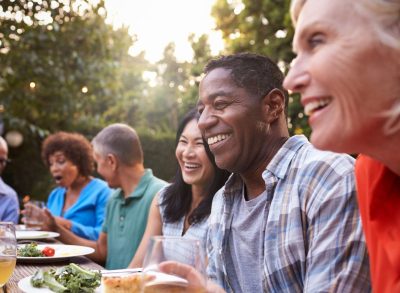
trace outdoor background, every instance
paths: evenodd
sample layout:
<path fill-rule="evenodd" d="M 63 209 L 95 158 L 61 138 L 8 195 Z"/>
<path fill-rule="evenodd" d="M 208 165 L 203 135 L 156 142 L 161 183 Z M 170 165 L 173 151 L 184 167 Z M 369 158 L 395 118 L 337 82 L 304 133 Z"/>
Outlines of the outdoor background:
<path fill-rule="evenodd" d="M 137 130 L 141 139 L 145 155 L 145 166 L 151 168 L 156 175 L 169 181 L 175 173 L 174 153 L 175 133 L 179 120 L 186 111 L 196 103 L 198 95 L 198 86 L 204 64 L 216 55 L 247 51 L 265 54 L 277 62 L 285 73 L 292 59 L 291 44 L 293 33 L 289 13 L 289 0 L 211 0 L 208 16 L 213 22 L 213 30 L 202 34 L 194 32 L 186 37 L 186 42 L 191 50 L 191 58 L 181 58 L 173 41 L 161 47 L 155 42 L 152 48 L 142 48 L 140 42 L 146 38 L 157 40 L 177 34 L 179 27 L 185 27 L 190 21 L 189 8 L 184 4 L 186 0 L 171 1 L 170 11 L 167 0 L 158 0 L 164 5 L 158 8 L 157 1 L 152 1 L 154 11 L 170 17 L 171 22 L 179 22 L 176 12 L 187 17 L 174 28 L 166 29 L 168 21 L 160 20 L 161 16 L 152 18 L 147 27 L 152 29 L 140 37 L 135 31 L 135 27 L 119 20 L 117 3 L 129 18 L 129 10 L 137 17 L 141 15 L 137 8 L 129 6 L 133 1 L 113 0 L 105 1 L 43 0 L 1 0 L 0 15 L 0 133 L 6 137 L 16 132 L 22 134 L 23 140 L 19 146 L 10 146 L 9 156 L 12 161 L 6 168 L 3 179 L 16 190 L 21 197 L 27 194 L 34 198 L 45 199 L 54 186 L 48 170 L 41 161 L 40 150 L 43 139 L 51 133 L 60 130 L 82 133 L 90 140 L 98 131 L 109 124 L 117 122 L 127 123 Z M 298 96 L 291 96 L 288 123 L 291 134 L 310 133 Z M 161 56 L 156 60 L 149 55 L 151 49 L 161 49 Z M 215 33 L 221 37 L 222 48 L 215 52 Z M 183 7 L 172 7 L 172 2 L 179 5 Z"/>

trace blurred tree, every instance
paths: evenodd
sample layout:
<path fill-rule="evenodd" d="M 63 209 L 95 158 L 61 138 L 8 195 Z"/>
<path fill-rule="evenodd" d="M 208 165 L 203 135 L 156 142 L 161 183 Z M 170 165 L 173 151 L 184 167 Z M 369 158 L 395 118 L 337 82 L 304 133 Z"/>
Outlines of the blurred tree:
<path fill-rule="evenodd" d="M 141 97 L 143 86 L 142 72 L 146 64 L 142 54 L 136 57 L 128 56 L 128 50 L 134 41 L 126 28 L 115 29 L 105 22 L 106 16 L 104 1 L 62 0 L 21 1 L 3 0 L 0 7 L 0 100 L 5 109 L 4 116 L 6 129 L 19 129 L 25 136 L 24 144 L 18 149 L 11 149 L 11 155 L 18 158 L 6 169 L 13 184 L 17 187 L 20 194 L 30 193 L 43 194 L 43 175 L 48 173 L 40 163 L 40 142 L 48 133 L 60 130 L 81 132 L 89 138 L 106 124 L 117 121 L 133 122 L 134 115 L 137 111 L 137 100 Z"/>
<path fill-rule="evenodd" d="M 172 43 L 165 48 L 163 57 L 156 65 L 154 69 L 156 76 L 155 85 L 145 92 L 147 98 L 141 101 L 140 109 L 146 114 L 146 124 L 156 131 L 160 131 L 175 134 L 179 120 L 188 110 L 196 105 L 198 97 L 198 87 L 203 68 L 207 61 L 211 59 L 211 51 L 208 42 L 208 38 L 205 34 L 197 37 L 193 34 L 188 38 L 193 51 L 193 58 L 191 62 L 182 61 L 178 61 L 175 56 L 175 45 Z"/>
<path fill-rule="evenodd" d="M 286 73 L 290 63 L 294 57 L 291 46 L 294 31 L 291 22 L 289 12 L 290 0 L 217 0 L 212 10 L 212 14 L 215 19 L 217 29 L 221 30 L 224 38 L 226 53 L 251 52 L 262 54 L 268 56 L 278 64 L 282 70 Z M 303 133 L 309 136 L 310 130 L 308 125 L 301 106 L 298 95 L 293 95 L 290 100 L 288 123 L 291 134 L 298 134 Z"/>
<path fill-rule="evenodd" d="M 183 99 L 182 110 L 185 113 L 189 109 L 196 105 L 199 95 L 199 84 L 202 77 L 204 67 L 207 62 L 212 59 L 211 49 L 209 44 L 207 35 L 202 35 L 197 37 L 193 34 L 189 36 L 189 41 L 191 45 L 193 52 L 193 58 L 192 62 L 188 65 L 188 78 L 185 83 L 185 95 Z"/>
<path fill-rule="evenodd" d="M 160 131 L 174 133 L 177 127 L 178 119 L 179 105 L 181 102 L 182 91 L 184 90 L 183 85 L 187 77 L 186 70 L 186 63 L 177 61 L 175 55 L 175 47 L 174 43 L 169 43 L 164 50 L 163 57 L 159 62 L 157 62 L 152 70 L 155 74 L 154 86 L 148 88 L 148 90 L 144 92 L 146 98 L 142 100 L 140 106 L 145 116 L 145 125 L 154 131 Z"/>

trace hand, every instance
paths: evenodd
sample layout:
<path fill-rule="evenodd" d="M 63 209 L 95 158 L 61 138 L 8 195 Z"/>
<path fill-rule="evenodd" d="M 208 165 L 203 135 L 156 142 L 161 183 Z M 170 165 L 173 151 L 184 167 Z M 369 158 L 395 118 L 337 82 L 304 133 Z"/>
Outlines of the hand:
<path fill-rule="evenodd" d="M 43 217 L 44 221 L 42 225 L 42 230 L 49 231 L 56 231 L 57 229 L 57 223 L 56 219 L 46 207 L 43 211 Z"/>
<path fill-rule="evenodd" d="M 167 261 L 159 264 L 159 268 L 162 272 L 179 276 L 187 280 L 188 282 L 188 292 L 197 292 L 218 293 L 226 293 L 223 289 L 213 282 L 207 280 L 203 278 L 201 274 L 194 268 L 188 265 L 172 261 Z"/>
<path fill-rule="evenodd" d="M 55 222 L 56 220 L 57 225 L 61 226 L 67 229 L 67 230 L 71 230 L 72 224 L 72 222 L 62 217 L 57 217 L 59 216 L 55 217 Z"/>
<path fill-rule="evenodd" d="M 41 206 L 38 206 L 38 205 L 31 202 L 28 202 L 24 204 L 24 210 L 21 211 L 22 216 L 23 214 L 22 222 L 28 225 L 40 228 L 43 222 L 44 218 L 44 212 Z"/>

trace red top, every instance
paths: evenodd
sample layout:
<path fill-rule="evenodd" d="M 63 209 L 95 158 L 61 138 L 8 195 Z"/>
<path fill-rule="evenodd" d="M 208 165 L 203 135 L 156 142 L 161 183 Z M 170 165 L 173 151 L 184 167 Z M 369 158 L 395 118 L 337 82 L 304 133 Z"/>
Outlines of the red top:
<path fill-rule="evenodd" d="M 389 293 L 400 292 L 400 177 L 391 171 L 381 163 L 364 155 L 360 155 L 357 160 L 356 165 L 356 172 L 359 206 L 370 258 L 370 265 L 372 285 L 374 292 L 379 293 Z"/>

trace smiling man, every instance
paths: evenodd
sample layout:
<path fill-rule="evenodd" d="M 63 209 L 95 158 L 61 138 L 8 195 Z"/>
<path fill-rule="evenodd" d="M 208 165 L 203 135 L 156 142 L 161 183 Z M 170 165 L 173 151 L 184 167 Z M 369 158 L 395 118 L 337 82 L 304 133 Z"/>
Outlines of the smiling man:
<path fill-rule="evenodd" d="M 198 108 L 201 115 L 198 124 L 214 155 L 217 166 L 234 173 L 220 191 L 215 195 L 209 220 L 208 251 L 208 277 L 229 292 L 368 292 L 370 288 L 368 257 L 357 206 L 353 173 L 353 159 L 349 156 L 316 150 L 304 136 L 289 137 L 286 121 L 287 96 L 282 87 L 283 75 L 277 66 L 265 56 L 243 53 L 210 61 L 205 68 L 205 78 L 201 81 Z M 195 272 L 181 265 L 169 264 L 163 269 L 175 271 L 191 280 L 196 280 Z"/>

